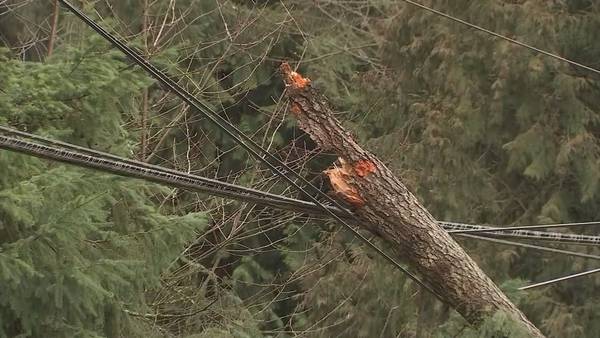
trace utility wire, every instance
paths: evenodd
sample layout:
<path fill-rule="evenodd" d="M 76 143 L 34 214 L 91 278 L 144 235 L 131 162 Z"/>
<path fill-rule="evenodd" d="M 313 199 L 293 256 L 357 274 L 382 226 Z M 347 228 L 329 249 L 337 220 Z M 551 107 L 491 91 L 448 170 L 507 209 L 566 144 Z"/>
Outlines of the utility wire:
<path fill-rule="evenodd" d="M 575 257 L 592 259 L 596 260 L 600 260 L 600 256 L 596 255 L 589 254 L 571 251 L 536 245 L 505 240 L 501 239 L 493 238 L 489 238 L 476 235 L 465 234 L 461 234 L 461 236 L 492 242 L 494 243 L 507 245 L 516 246 L 543 251 L 552 252 Z"/>
<path fill-rule="evenodd" d="M 593 221 L 589 222 L 584 222 L 562 223 L 547 224 L 531 225 L 527 225 L 507 227 L 501 227 L 482 229 L 475 229 L 453 230 L 449 232 L 452 234 L 477 233 L 489 233 L 501 231 L 521 230 L 536 229 L 561 228 L 565 227 L 584 226 L 595 226 L 600 225 L 600 221 Z"/>
<path fill-rule="evenodd" d="M 51 139 L 6 127 L 0 126 L 0 132 L 4 132 L 10 135 L 14 135 L 46 144 L 84 153 L 96 157 L 102 157 L 145 168 L 150 168 L 194 180 L 199 186 L 203 185 L 214 189 L 206 192 L 225 191 L 231 191 L 229 195 L 219 195 L 223 197 L 228 197 L 236 199 L 244 199 L 249 195 L 254 196 L 258 199 L 264 199 L 273 203 L 278 203 L 277 208 L 283 208 L 290 210 L 316 215 L 325 215 L 319 207 L 313 203 L 297 199 L 287 197 L 208 178 L 134 160 L 56 140 Z M 457 222 L 437 221 L 445 230 L 454 235 L 460 234 L 463 230 L 474 230 L 487 236 L 509 237 L 560 242 L 567 242 L 573 244 L 583 244 L 600 245 L 600 237 L 580 234 L 569 234 L 553 232 L 522 230 L 518 227 L 491 227 Z M 336 213 L 341 217 L 346 217 L 349 212 L 328 204 L 327 208 Z M 583 223 L 564 223 L 550 224 L 554 227 L 600 223 L 600 222 L 587 222 Z"/>
<path fill-rule="evenodd" d="M 280 199 L 272 199 L 268 197 L 259 197 L 252 194 L 241 193 L 238 191 L 230 190 L 225 187 L 212 186 L 201 180 L 197 180 L 186 176 L 173 174 L 166 171 L 143 167 L 138 166 L 133 164 L 94 156 L 66 149 L 62 149 L 41 144 L 34 143 L 18 139 L 10 136 L 0 135 L 0 148 L 31 155 L 41 158 L 47 159 L 116 174 L 122 176 L 132 177 L 192 190 L 223 197 L 243 200 L 263 205 L 273 206 L 282 209 L 289 209 L 297 212 L 298 207 L 297 204 L 282 203 Z"/>
<path fill-rule="evenodd" d="M 87 148 L 0 126 L 0 132 L 22 138 L 36 141 L 43 144 L 10 138 L 4 138 L 0 140 L 0 148 L 11 150 L 53 160 L 110 172 L 114 174 L 149 180 L 148 175 L 163 175 L 153 181 L 174 186 L 180 186 L 178 180 L 183 180 L 194 187 L 187 185 L 182 187 L 218 196 L 239 200 L 291 211 L 317 215 L 325 215 L 321 209 L 313 203 L 270 193 L 195 175 L 142 162 Z M 543 240 L 573 244 L 586 244 L 596 245 L 600 244 L 600 237 L 596 236 L 517 230 L 484 234 L 484 236 L 496 236 L 535 240 Z M 485 226 L 442 221 L 437 223 L 447 231 L 455 229 L 485 229 Z M 347 211 L 328 205 L 327 208 L 341 217 L 346 217 Z M 86 164 L 86 160 L 93 163 L 108 159 L 104 164 L 111 167 L 97 168 Z"/>
<path fill-rule="evenodd" d="M 557 283 L 563 281 L 572 279 L 600 272 L 600 268 L 590 270 L 578 273 L 565 276 L 542 282 L 537 283 L 522 287 L 518 288 L 518 290 L 526 290 L 539 287 Z"/>
<path fill-rule="evenodd" d="M 302 212 L 309 212 L 317 207 L 315 204 L 305 201 L 274 194 L 196 175 L 190 174 L 172 169 L 126 158 L 60 141 L 50 139 L 30 133 L 20 131 L 2 126 L 0 126 L 0 131 L 10 135 L 14 135 L 23 138 L 34 140 L 51 146 L 43 149 L 46 151 L 52 151 L 55 155 L 42 157 L 68 163 L 67 154 L 73 157 L 84 158 L 80 155 L 88 155 L 95 161 L 104 158 L 112 161 L 113 173 L 123 175 L 118 168 L 124 164 L 139 168 L 139 173 L 144 169 L 152 169 L 157 172 L 163 172 L 167 174 L 188 179 L 199 187 L 214 195 L 248 201 L 264 205 L 263 201 L 267 201 L 270 203 L 277 203 L 278 208 Z M 21 143 L 18 149 L 22 150 L 29 149 L 28 154 L 34 154 L 37 144 L 25 141 Z M 338 208 L 328 207 L 340 214 L 344 214 L 344 210 Z M 72 153 L 60 154 L 60 148 L 72 151 Z M 247 199 L 250 195 L 253 199 Z M 40 155 L 50 154 L 48 152 Z M 77 165 L 80 163 L 70 163 Z"/>
<path fill-rule="evenodd" d="M 464 223 L 443 221 L 437 222 L 452 235 L 454 236 L 463 234 L 465 230 L 477 230 L 476 233 L 490 237 L 502 237 L 525 238 L 555 242 L 564 242 L 572 244 L 591 245 L 600 245 L 600 237 L 591 235 L 552 232 L 546 231 L 520 230 L 512 230 L 508 227 L 505 227 L 476 225 Z M 502 231 L 488 231 L 488 229 L 502 229 Z M 562 224 L 554 224 L 558 226 Z"/>
<path fill-rule="evenodd" d="M 485 33 L 509 42 L 513 44 L 521 46 L 536 52 L 556 59 L 587 70 L 600 75 L 600 70 L 591 67 L 553 53 L 544 50 L 531 45 L 495 32 L 491 30 L 469 22 L 427 6 L 411 0 L 402 0 L 404 2 L 430 12 L 432 13 L 468 27 Z"/>

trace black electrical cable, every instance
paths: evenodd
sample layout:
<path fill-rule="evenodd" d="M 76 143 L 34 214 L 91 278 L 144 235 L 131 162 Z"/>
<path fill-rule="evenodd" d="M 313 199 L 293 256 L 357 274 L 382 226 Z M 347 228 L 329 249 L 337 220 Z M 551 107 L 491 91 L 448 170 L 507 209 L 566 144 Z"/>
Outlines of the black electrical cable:
<path fill-rule="evenodd" d="M 38 141 L 42 145 L 27 141 L 20 141 L 13 139 L 0 139 L 0 148 L 3 148 L 48 159 L 96 169 L 96 167 L 82 165 L 82 161 L 91 158 L 93 163 L 106 159 L 110 160 L 104 164 L 111 166 L 99 169 L 115 174 L 137 178 L 148 179 L 148 175 L 156 176 L 159 172 L 166 176 L 159 176 L 157 182 L 170 185 L 181 186 L 174 179 L 184 180 L 194 186 L 186 185 L 184 188 L 202 192 L 222 197 L 235 199 L 286 210 L 314 215 L 326 215 L 319 207 L 312 203 L 216 180 L 121 157 L 111 154 L 55 140 L 5 127 L 0 126 L 0 132 L 18 137 Z M 533 240 L 542 240 L 572 244 L 585 245 L 600 245 L 600 237 L 596 236 L 520 230 L 513 230 L 486 234 L 482 234 L 486 236 L 505 237 Z M 448 232 L 454 229 L 485 229 L 485 226 L 453 222 L 438 221 L 438 224 Z M 332 206 L 326 207 L 336 213 L 345 218 L 348 212 Z M 72 162 L 75 157 L 82 160 L 79 162 Z M 128 165 L 126 172 L 122 169 L 124 164 Z M 40 148 L 43 144 L 47 147 Z"/>
<path fill-rule="evenodd" d="M 464 230 L 477 230 L 475 233 L 489 237 L 507 237 L 529 239 L 542 240 L 554 242 L 561 242 L 573 244 L 588 245 L 600 245 L 600 237 L 591 235 L 553 232 L 545 231 L 521 230 L 522 229 L 513 230 L 496 226 L 486 226 L 463 223 L 443 221 L 438 221 L 439 224 L 453 236 L 462 235 Z M 501 231 L 488 231 L 488 229 L 504 229 Z M 562 224 L 556 224 L 557 226 Z"/>
<path fill-rule="evenodd" d="M 294 211 L 313 213 L 317 207 L 315 204 L 305 201 L 270 193 L 225 182 L 179 171 L 172 169 L 118 156 L 108 153 L 99 151 L 56 140 L 52 140 L 44 137 L 2 126 L 0 126 L 0 131 L 10 135 L 15 135 L 23 138 L 35 140 L 50 145 L 46 150 L 50 150 L 59 151 L 51 146 L 58 147 L 73 151 L 73 155 L 78 153 L 88 155 L 95 160 L 103 158 L 112 160 L 115 168 L 123 163 L 142 168 L 152 169 L 158 172 L 163 172 L 190 180 L 199 186 L 210 190 L 205 191 L 222 197 L 226 197 L 238 199 L 243 198 L 249 201 L 246 197 L 251 195 L 254 199 L 250 202 L 256 202 L 261 200 L 268 201 L 270 206 L 281 205 L 283 209 Z M 330 210 L 344 216 L 345 211 L 337 208 L 328 206 Z M 21 144 L 33 149 L 35 144 L 26 142 Z M 61 161 L 63 157 L 53 157 L 48 159 Z M 217 193 L 226 191 L 227 195 Z"/>
<path fill-rule="evenodd" d="M 409 4 L 432 13 L 468 27 L 485 33 L 504 40 L 516 45 L 529 49 L 536 52 L 556 59 L 595 73 L 600 75 L 600 70 L 591 67 L 583 64 L 558 55 L 544 50 L 531 45 L 498 33 L 486 28 L 474 24 L 462 19 L 453 16 L 435 9 L 411 0 L 400 0 Z"/>
<path fill-rule="evenodd" d="M 472 229 L 454 230 L 448 232 L 454 234 L 477 233 L 490 233 L 504 231 L 518 230 L 539 229 L 558 228 L 580 226 L 596 226 L 600 225 L 600 221 L 593 221 L 589 222 L 584 222 L 562 223 L 545 224 L 527 225 L 507 227 L 501 227 L 482 229 Z"/>
<path fill-rule="evenodd" d="M 469 238 L 477 239 L 505 245 L 518 246 L 531 249 L 556 253 L 571 256 L 582 258 L 592 259 L 596 260 L 600 260 L 600 256 L 596 255 L 583 253 L 543 246 L 517 242 L 505 240 L 504 239 L 492 238 L 483 237 L 478 235 L 462 234 L 462 236 Z"/>
<path fill-rule="evenodd" d="M 25 138 L 79 152 L 95 157 L 106 158 L 119 162 L 126 163 L 145 168 L 149 168 L 194 180 L 200 186 L 204 186 L 215 189 L 207 192 L 226 190 L 231 193 L 225 197 L 239 199 L 251 195 L 256 197 L 255 202 L 259 199 L 264 199 L 272 203 L 277 203 L 277 208 L 281 205 L 286 205 L 285 210 L 303 212 L 315 215 L 324 215 L 321 209 L 313 203 L 258 190 L 171 169 L 134 160 L 56 140 L 2 126 L 0 126 L 0 132 Z M 465 231 L 478 233 L 489 236 L 509 237 L 560 242 L 567 242 L 573 244 L 581 244 L 600 245 L 600 237 L 580 234 L 570 234 L 551 232 L 533 231 L 525 230 L 533 228 L 563 227 L 600 224 L 600 222 L 564 223 L 510 227 L 493 227 L 462 223 L 458 222 L 438 221 L 440 226 L 453 235 L 459 235 Z M 347 217 L 348 211 L 332 206 L 326 206 L 329 210 L 336 213 L 341 217 Z"/>
<path fill-rule="evenodd" d="M 35 139 L 62 146 L 70 150 L 61 149 L 8 137 L 0 134 L 0 148 L 11 150 L 36 156 L 42 158 L 49 159 L 104 171 L 125 176 L 145 179 L 151 181 L 227 197 L 238 198 L 273 207 L 282 208 L 281 201 L 274 197 L 282 197 L 249 188 L 251 194 L 247 194 L 231 191 L 227 189 L 220 189 L 213 186 L 202 186 L 208 182 L 220 186 L 247 189 L 224 182 L 216 181 L 189 174 L 185 175 L 173 170 L 151 165 L 142 166 L 138 165 L 145 163 L 121 158 L 117 156 L 42 137 L 0 126 L 0 131 L 10 134 Z M 521 243 L 466 234 L 458 234 L 461 236 L 508 245 L 518 246 L 583 258 L 588 258 L 600 260 L 600 256 L 593 255 L 535 245 Z M 547 285 L 599 272 L 600 268 L 518 288 L 524 290 Z M 284 199 L 295 202 L 305 202 L 292 199 L 286 198 Z M 256 195 L 266 195 L 267 197 L 256 198 Z M 282 209 L 286 209 L 290 206 L 286 204 Z"/>
<path fill-rule="evenodd" d="M 174 174 L 161 170 L 137 166 L 133 164 L 94 156 L 70 150 L 53 147 L 21 140 L 10 136 L 0 135 L 0 148 L 31 155 L 37 157 L 75 165 L 82 167 L 94 169 L 119 175 L 142 179 L 150 181 L 201 192 L 222 197 L 238 199 L 263 205 L 294 211 L 300 211 L 297 203 L 291 203 L 283 202 L 279 199 L 274 199 L 267 197 L 259 197 L 253 194 L 248 194 L 208 185 L 202 180 L 198 180 L 180 175 Z"/>
<path fill-rule="evenodd" d="M 58 0 L 73 13 L 112 44 L 118 48 L 135 62 L 183 100 L 202 114 L 232 138 L 247 151 L 267 166 L 276 174 L 281 177 L 306 196 L 314 203 L 345 227 L 356 237 L 374 250 L 386 260 L 400 270 L 416 283 L 433 294 L 443 302 L 443 297 L 396 261 L 357 230 L 325 206 L 315 197 L 309 194 L 288 175 L 292 175 L 315 192 L 338 207 L 343 208 L 333 199 L 321 191 L 274 156 L 254 142 L 253 140 L 215 112 L 208 106 L 194 97 L 142 57 L 98 25 L 85 14 L 65 0 Z M 283 168 L 285 172 L 276 167 L 271 161 Z M 350 217 L 357 221 L 349 212 Z"/>

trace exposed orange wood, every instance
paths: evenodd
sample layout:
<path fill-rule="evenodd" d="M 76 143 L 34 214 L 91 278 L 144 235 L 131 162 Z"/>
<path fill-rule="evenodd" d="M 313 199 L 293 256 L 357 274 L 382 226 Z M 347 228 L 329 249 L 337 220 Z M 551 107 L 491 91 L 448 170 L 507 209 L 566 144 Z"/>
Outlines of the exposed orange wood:
<path fill-rule="evenodd" d="M 360 160 L 355 163 L 354 164 L 354 170 L 359 177 L 363 177 L 375 171 L 376 167 L 374 163 L 372 161 L 366 160 Z"/>
<path fill-rule="evenodd" d="M 280 65 L 280 70 L 283 75 L 286 85 L 295 88 L 299 89 L 304 88 L 310 84 L 310 79 L 303 77 L 299 72 L 293 71 L 289 64 L 285 62 Z"/>
<path fill-rule="evenodd" d="M 347 183 L 350 176 L 354 175 L 354 171 L 351 165 L 350 165 L 340 158 L 339 161 L 342 165 L 341 167 L 336 167 L 326 170 L 325 173 L 328 177 L 333 190 L 337 196 L 341 198 L 348 203 L 357 208 L 364 206 L 365 202 L 358 192 L 357 188 Z"/>

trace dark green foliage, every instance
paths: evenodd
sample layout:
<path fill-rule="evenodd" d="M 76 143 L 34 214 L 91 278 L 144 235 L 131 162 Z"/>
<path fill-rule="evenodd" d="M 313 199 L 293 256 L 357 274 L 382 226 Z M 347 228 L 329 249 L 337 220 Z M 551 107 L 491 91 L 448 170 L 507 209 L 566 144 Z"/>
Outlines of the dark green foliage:
<path fill-rule="evenodd" d="M 457 336 L 465 338 L 476 338 L 480 337 L 497 338 L 525 338 L 531 336 L 525 331 L 524 331 L 522 326 L 514 322 L 514 320 L 504 313 L 499 312 L 491 317 L 486 319 L 476 330 L 463 321 L 462 325 L 458 328 L 449 328 L 442 326 L 434 336 L 439 337 Z M 462 321 L 458 318 L 455 318 L 456 321 Z"/>
<path fill-rule="evenodd" d="M 298 68 L 326 93 L 356 137 L 395 170 L 438 219 L 499 224 L 587 220 L 600 219 L 600 150 L 598 142 L 600 93 L 597 75 L 471 30 L 398 1 L 232 1 L 188 0 L 153 2 L 147 14 L 153 24 L 148 35 L 141 34 L 143 1 L 84 2 L 85 10 L 103 18 L 102 24 L 134 45 L 198 97 L 279 156 L 300 167 L 314 145 L 296 129 L 279 100 L 282 87 L 275 69 L 282 59 L 303 60 Z M 477 328 L 467 327 L 463 318 L 432 298 L 330 224 L 148 184 L 72 168 L 0 150 L 0 336 L 213 337 L 518 337 L 523 334 L 500 312 Z M 32 3 L 0 16 L 0 80 L 0 123 L 70 142 L 134 158 L 149 158 L 153 163 L 287 194 L 288 190 L 215 127 L 165 92 L 71 15 L 61 14 L 58 43 L 51 58 L 45 58 L 45 32 L 24 29 L 48 15 L 49 4 Z M 517 291 L 527 280 L 540 281 L 593 267 L 585 261 L 522 249 L 461 240 L 462 244 L 519 307 L 550 337 L 599 337 L 597 294 L 598 276 L 529 292 Z M 431 1 L 421 3 L 597 68 L 600 52 L 595 33 L 600 27 L 599 6 L 592 1 Z M 310 177 L 333 162 L 331 156 L 318 157 L 302 170 Z M 146 155 L 140 152 L 144 131 L 150 139 Z M 141 115 L 148 114 L 146 130 L 142 130 Z M 173 20 L 172 13 L 182 14 L 186 20 Z"/>
<path fill-rule="evenodd" d="M 370 143 L 391 165 L 399 170 L 437 218 L 498 224 L 517 223 L 523 224 L 598 219 L 599 144 L 596 135 L 598 127 L 598 76 L 429 14 L 411 6 L 400 6 L 397 17 L 387 27 L 388 43 L 382 49 L 382 57 L 393 70 L 384 85 L 372 86 L 369 78 L 365 76 L 365 85 L 370 89 L 365 106 L 376 104 L 380 116 L 365 115 L 371 128 Z M 563 15 L 568 6 L 532 1 L 516 3 L 486 1 L 475 2 L 461 1 L 455 2 L 429 1 L 433 7 L 526 42 L 593 66 L 600 53 L 596 45 L 586 42 L 598 21 L 598 8 L 593 6 L 575 16 Z M 595 318 L 597 313 L 589 309 L 590 303 L 574 295 L 593 295 L 596 289 L 593 278 L 544 289 L 549 298 L 522 302 L 524 311 L 550 336 L 594 336 L 598 334 L 594 327 L 587 324 L 589 316 Z M 497 281 L 518 277 L 537 281 L 587 269 L 582 260 L 501 247 L 466 245 L 480 261 L 485 270 Z"/>
<path fill-rule="evenodd" d="M 76 169 L 2 151 L 0 155 L 1 180 L 0 191 L 0 336 L 70 337 L 123 336 L 131 327 L 123 311 L 127 309 L 146 311 L 144 291 L 159 286 L 161 273 L 176 259 L 185 244 L 207 226 L 203 213 L 176 214 L 171 210 L 159 207 L 159 194 L 167 194 L 168 190 L 154 185 Z M 133 108 L 132 95 L 151 82 L 138 72 L 123 69 L 126 65 L 113 54 L 100 53 L 90 46 L 98 45 L 98 41 L 91 40 L 83 49 L 67 48 L 44 64 L 1 59 L 0 81 L 3 91 L 0 95 L 1 120 L 19 127 L 80 144 L 129 155 L 131 149 L 129 133 L 121 127 Z M 119 334 L 110 333 L 109 325 L 118 326 L 112 329 Z"/>

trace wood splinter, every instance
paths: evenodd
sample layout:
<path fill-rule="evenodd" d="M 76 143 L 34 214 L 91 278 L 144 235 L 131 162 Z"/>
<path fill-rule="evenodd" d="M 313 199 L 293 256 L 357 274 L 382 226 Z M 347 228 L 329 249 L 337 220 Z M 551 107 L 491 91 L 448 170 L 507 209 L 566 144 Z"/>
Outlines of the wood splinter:
<path fill-rule="evenodd" d="M 280 67 L 280 71 L 284 77 L 284 81 L 286 86 L 290 86 L 296 89 L 300 89 L 304 88 L 310 84 L 310 79 L 304 77 L 300 74 L 295 71 L 293 71 L 288 63 L 283 63 Z"/>
<path fill-rule="evenodd" d="M 349 179 L 353 174 L 354 170 L 343 158 L 339 158 L 338 161 L 341 165 L 341 166 L 334 165 L 333 168 L 325 170 L 324 172 L 327 176 L 331 185 L 333 192 L 336 197 L 340 198 L 354 207 L 357 208 L 364 206 L 365 202 L 358 192 L 356 188 L 349 183 Z"/>

